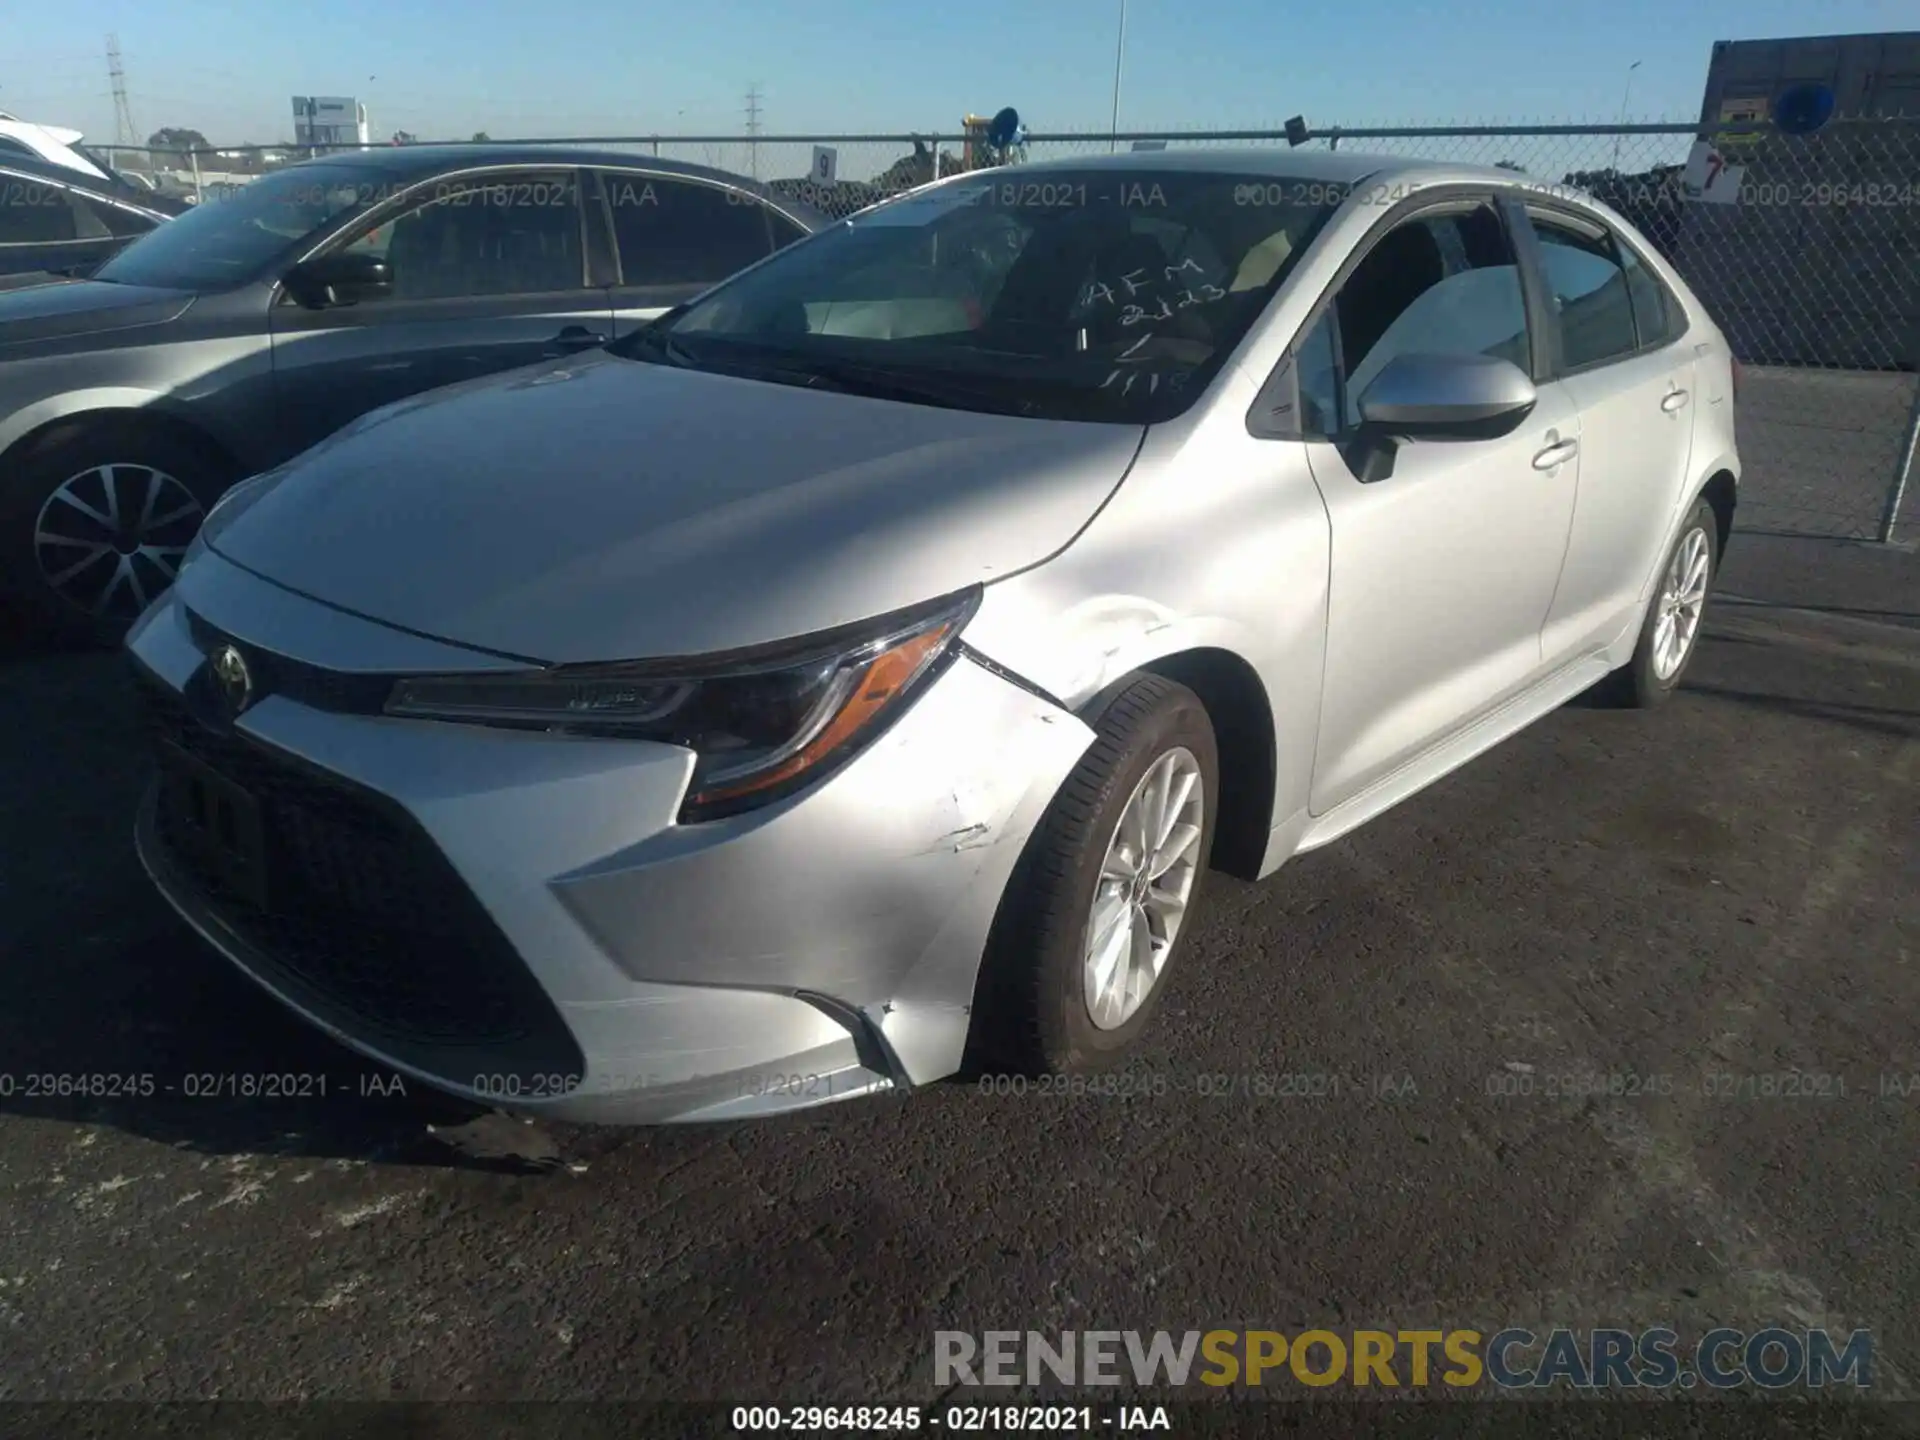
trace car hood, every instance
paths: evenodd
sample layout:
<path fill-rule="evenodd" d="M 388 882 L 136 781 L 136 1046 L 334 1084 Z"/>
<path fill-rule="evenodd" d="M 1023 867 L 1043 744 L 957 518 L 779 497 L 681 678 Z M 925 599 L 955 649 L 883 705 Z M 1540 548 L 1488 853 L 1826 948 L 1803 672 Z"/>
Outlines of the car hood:
<path fill-rule="evenodd" d="M 909 404 L 596 356 L 458 385 L 371 414 L 266 478 L 209 527 L 215 552 L 285 587 L 358 614 L 444 640 L 544 662 L 609 661 L 729 651 L 854 623 L 1027 568 L 1067 545 L 1119 484 L 1143 440 L 1142 427 L 1034 420 Z"/>
<path fill-rule="evenodd" d="M 55 338 L 70 338 L 167 322 L 184 312 L 196 297 L 190 292 L 105 282 L 70 280 L 29 285 L 0 292 L 0 348 L 18 343 Z"/>

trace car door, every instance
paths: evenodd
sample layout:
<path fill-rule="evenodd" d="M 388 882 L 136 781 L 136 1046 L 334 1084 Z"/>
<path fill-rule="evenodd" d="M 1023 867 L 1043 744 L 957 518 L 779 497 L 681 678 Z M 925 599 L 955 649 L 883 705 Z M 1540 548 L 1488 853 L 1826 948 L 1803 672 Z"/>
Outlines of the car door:
<path fill-rule="evenodd" d="M 1503 212 L 1486 196 L 1446 199 L 1407 215 L 1364 249 L 1297 346 L 1309 463 L 1327 509 L 1331 535 L 1326 664 L 1310 809 L 1324 815 L 1518 694 L 1542 676 L 1540 632 L 1555 591 L 1573 511 L 1581 445 L 1579 414 L 1561 385 L 1540 382 L 1536 406 L 1516 430 L 1498 438 L 1401 443 L 1388 476 L 1371 479 L 1354 446 L 1360 397 L 1388 360 L 1399 354 L 1495 354 L 1534 374 L 1541 368 L 1524 280 Z"/>
<path fill-rule="evenodd" d="M 394 276 L 391 295 L 342 306 L 308 310 L 282 291 L 271 308 L 276 407 L 287 454 L 297 453 L 367 411 L 420 392 L 592 348 L 611 338 L 608 292 L 590 275 L 578 172 L 570 168 L 504 167 L 429 181 L 412 187 L 324 248 L 374 253 L 386 259 Z"/>
<path fill-rule="evenodd" d="M 802 228 L 751 192 L 712 180 L 649 170 L 608 168 L 596 172 L 598 195 L 613 243 L 615 274 L 612 292 L 616 334 L 628 333 L 804 235 Z"/>
<path fill-rule="evenodd" d="M 1593 217 L 1570 208 L 1529 203 L 1526 214 L 1541 275 L 1551 297 L 1555 371 L 1581 414 L 1581 459 L 1576 506 L 1564 573 L 1542 637 L 1548 658 L 1570 658 L 1602 649 L 1640 616 L 1645 589 L 1663 556 L 1684 493 L 1693 442 L 1696 357 L 1674 326 L 1684 326 L 1684 313 L 1630 245 Z"/>
<path fill-rule="evenodd" d="M 137 211 L 45 178 L 0 169 L 0 274 L 42 272 L 86 274 L 134 237 L 159 222 Z"/>

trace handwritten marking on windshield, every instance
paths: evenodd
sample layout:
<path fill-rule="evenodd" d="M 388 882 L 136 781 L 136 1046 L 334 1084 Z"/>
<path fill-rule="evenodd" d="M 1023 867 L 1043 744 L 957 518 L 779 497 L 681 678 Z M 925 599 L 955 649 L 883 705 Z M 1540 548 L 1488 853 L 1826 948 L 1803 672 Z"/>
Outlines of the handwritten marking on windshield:
<path fill-rule="evenodd" d="M 1111 306 L 1119 303 L 1115 290 L 1108 282 L 1096 280 L 1088 283 L 1079 296 L 1079 308 L 1088 309 L 1101 304 Z M 1117 278 L 1119 284 L 1130 297 L 1154 286 L 1157 282 L 1149 276 L 1148 268 L 1142 267 Z M 1205 274 L 1204 266 L 1190 257 L 1177 264 L 1162 267 L 1163 282 L 1171 284 L 1184 274 Z M 1202 294 L 1197 300 L 1191 288 L 1182 292 L 1187 298 L 1178 308 L 1185 308 L 1188 304 L 1221 299 L 1225 294 L 1216 286 L 1205 284 L 1200 287 Z"/>
<path fill-rule="evenodd" d="M 1165 296 L 1159 296 L 1155 302 L 1157 309 L 1150 311 L 1139 305 L 1128 305 L 1122 308 L 1119 317 L 1119 324 L 1126 328 L 1147 322 L 1171 319 L 1178 311 L 1224 298 L 1225 292 L 1216 286 L 1208 284 L 1200 287 L 1198 291 L 1187 289 L 1180 291 L 1177 304 Z"/>

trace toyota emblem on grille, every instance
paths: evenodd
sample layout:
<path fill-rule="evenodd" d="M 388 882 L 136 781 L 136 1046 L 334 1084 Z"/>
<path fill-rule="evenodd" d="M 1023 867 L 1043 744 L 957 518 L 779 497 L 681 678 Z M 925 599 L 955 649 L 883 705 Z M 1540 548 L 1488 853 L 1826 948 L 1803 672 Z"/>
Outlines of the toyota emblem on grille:
<path fill-rule="evenodd" d="M 246 708 L 253 698 L 253 679 L 243 654 L 233 644 L 221 644 L 210 656 L 210 670 L 231 713 L 237 714 Z"/>

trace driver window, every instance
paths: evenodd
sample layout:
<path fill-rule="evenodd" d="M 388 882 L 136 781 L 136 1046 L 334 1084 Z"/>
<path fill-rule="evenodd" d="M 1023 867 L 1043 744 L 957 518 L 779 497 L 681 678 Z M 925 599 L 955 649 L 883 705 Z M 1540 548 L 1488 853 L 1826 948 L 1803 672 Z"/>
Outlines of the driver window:
<path fill-rule="evenodd" d="M 1346 427 L 1358 424 L 1358 399 L 1388 361 L 1401 354 L 1472 354 L 1497 356 L 1529 370 L 1530 348 L 1521 276 L 1504 226 L 1495 210 L 1483 205 L 1455 212 L 1422 215 L 1389 232 L 1360 263 L 1338 294 L 1335 311 L 1345 375 L 1343 411 Z"/>
<path fill-rule="evenodd" d="M 350 242 L 345 248 L 385 258 L 393 273 L 393 292 L 380 303 L 543 293 L 584 287 L 585 269 L 580 237 L 577 180 L 573 171 L 520 172 L 433 182 L 414 206 L 386 217 Z"/>

